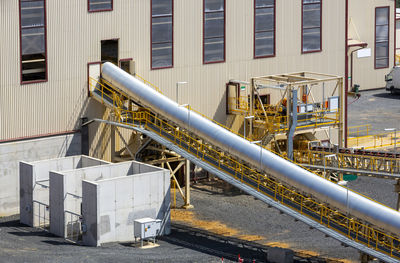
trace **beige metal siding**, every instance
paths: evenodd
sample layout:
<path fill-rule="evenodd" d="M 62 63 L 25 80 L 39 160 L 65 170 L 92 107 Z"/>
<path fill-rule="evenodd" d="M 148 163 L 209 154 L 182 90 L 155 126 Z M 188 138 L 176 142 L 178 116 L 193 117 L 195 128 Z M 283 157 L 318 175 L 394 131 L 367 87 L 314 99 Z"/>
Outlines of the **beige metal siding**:
<path fill-rule="evenodd" d="M 359 84 L 362 90 L 384 87 L 385 85 L 385 75 L 389 73 L 394 64 L 394 31 L 395 27 L 394 8 L 395 1 L 389 0 L 377 0 L 373 1 L 357 0 L 351 0 L 349 3 L 349 17 L 354 25 L 349 25 L 349 38 L 357 38 L 357 34 L 360 39 L 368 44 L 367 48 L 371 48 L 371 57 L 363 58 L 357 58 L 357 52 L 354 53 L 353 57 L 354 64 L 353 68 L 354 68 L 353 84 Z M 375 39 L 375 7 L 390 6 L 389 43 L 389 67 L 381 69 L 374 69 Z M 351 76 L 350 65 L 351 59 L 349 55 L 349 76 Z M 357 48 L 351 48 L 349 54 L 353 50 Z M 360 8 L 362 5 L 362 12 Z"/>
<path fill-rule="evenodd" d="M 87 62 L 100 61 L 100 41 L 104 39 L 119 38 L 120 58 L 133 58 L 136 62 L 137 72 L 148 80 L 156 84 L 168 96 L 175 99 L 175 86 L 177 81 L 188 81 L 189 84 L 180 86 L 179 103 L 188 103 L 194 108 L 220 121 L 225 121 L 225 84 L 230 78 L 246 80 L 256 76 L 299 71 L 314 71 L 339 75 L 344 75 L 344 23 L 345 0 L 323 1 L 322 43 L 322 52 L 301 55 L 301 1 L 277 1 L 276 14 L 276 58 L 253 59 L 253 0 L 227 0 L 226 13 L 226 63 L 202 65 L 202 0 L 174 0 L 174 67 L 170 69 L 150 70 L 150 0 L 114 0 L 114 10 L 110 12 L 88 13 L 86 0 L 47 1 L 48 82 L 38 84 L 20 85 L 18 0 L 0 1 L 1 14 L 0 19 L 0 30 L 7 41 L 3 41 L 0 57 L 0 140 L 79 129 L 79 116 L 102 117 L 103 111 L 101 106 L 87 98 Z"/>

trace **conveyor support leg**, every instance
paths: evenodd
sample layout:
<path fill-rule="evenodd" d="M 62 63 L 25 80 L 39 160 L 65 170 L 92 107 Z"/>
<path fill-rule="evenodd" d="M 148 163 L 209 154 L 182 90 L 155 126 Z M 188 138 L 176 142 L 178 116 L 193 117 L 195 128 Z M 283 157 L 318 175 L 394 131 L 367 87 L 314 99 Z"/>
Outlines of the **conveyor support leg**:
<path fill-rule="evenodd" d="M 193 205 L 190 204 L 190 161 L 188 160 L 186 160 L 185 169 L 185 203 L 183 206 L 183 208 L 188 209 L 193 208 Z"/>

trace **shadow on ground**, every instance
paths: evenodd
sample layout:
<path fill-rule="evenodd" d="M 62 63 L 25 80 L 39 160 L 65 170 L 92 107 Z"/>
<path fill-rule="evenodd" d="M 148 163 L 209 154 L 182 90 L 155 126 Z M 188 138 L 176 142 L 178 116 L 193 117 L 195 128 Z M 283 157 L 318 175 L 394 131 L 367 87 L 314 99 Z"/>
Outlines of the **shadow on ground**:
<path fill-rule="evenodd" d="M 372 95 L 375 97 L 384 98 L 391 99 L 395 99 L 399 100 L 400 98 L 400 93 L 392 94 L 389 92 L 385 92 L 383 93 L 379 93 Z"/>
<path fill-rule="evenodd" d="M 174 245 L 205 253 L 217 257 L 237 262 L 239 254 L 244 260 L 244 262 L 267 262 L 268 249 L 270 249 L 270 247 L 256 243 L 256 242 L 242 240 L 237 238 L 218 235 L 204 230 L 191 227 L 181 224 L 173 223 L 171 229 L 171 235 L 160 237 L 160 240 Z M 294 262 L 326 262 L 326 260 L 314 257 L 306 258 L 301 258 L 295 255 Z"/>
<path fill-rule="evenodd" d="M 235 196 L 246 194 L 244 192 L 237 188 L 221 180 L 214 180 L 208 181 L 204 180 L 200 182 L 202 183 L 200 184 L 192 184 L 192 188 L 202 192 L 207 193 L 213 195 Z"/>

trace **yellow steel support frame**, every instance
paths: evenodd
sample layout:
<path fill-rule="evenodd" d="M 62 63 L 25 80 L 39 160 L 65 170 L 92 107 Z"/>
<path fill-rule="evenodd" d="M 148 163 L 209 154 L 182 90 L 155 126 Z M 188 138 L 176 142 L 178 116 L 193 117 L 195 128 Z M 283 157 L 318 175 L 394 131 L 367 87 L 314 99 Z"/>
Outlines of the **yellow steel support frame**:
<path fill-rule="evenodd" d="M 231 175 L 237 180 L 251 187 L 261 193 L 315 221 L 359 243 L 391 256 L 400 260 L 400 239 L 384 232 L 357 219 L 348 217 L 343 213 L 329 207 L 325 204 L 314 200 L 310 197 L 300 193 L 293 189 L 283 185 L 274 179 L 262 174 L 240 162 L 202 142 L 200 138 L 194 138 L 185 130 L 179 129 L 149 112 L 135 112 L 119 107 L 121 99 L 117 98 L 120 94 L 111 90 L 111 94 L 102 94 L 101 97 L 106 96 L 113 98 L 113 108 L 117 116 L 120 116 L 118 123 L 130 126 L 140 126 L 159 135 L 185 150 L 197 158 L 226 173 L 226 168 L 233 172 Z M 94 83 L 93 87 L 102 93 L 105 87 L 93 79 Z"/>
<path fill-rule="evenodd" d="M 392 174 L 400 174 L 400 159 L 396 158 L 383 157 L 377 156 L 360 155 L 344 153 L 335 153 L 336 157 L 334 165 L 330 159 L 325 159 L 325 165 L 329 167 L 331 166 L 339 168 L 349 168 L 362 171 L 381 172 Z M 314 151 L 310 150 L 305 151 L 294 151 L 294 158 L 297 163 L 307 164 L 314 165 L 319 165 L 324 166 L 324 160 L 325 156 L 333 154 L 329 152 Z"/>

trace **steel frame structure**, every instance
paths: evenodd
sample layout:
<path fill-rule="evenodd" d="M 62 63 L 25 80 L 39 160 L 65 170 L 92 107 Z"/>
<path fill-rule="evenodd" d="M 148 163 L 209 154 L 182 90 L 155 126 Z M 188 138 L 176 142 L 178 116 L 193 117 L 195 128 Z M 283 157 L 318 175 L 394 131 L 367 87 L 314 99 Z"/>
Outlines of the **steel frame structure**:
<path fill-rule="evenodd" d="M 133 129 L 142 132 L 203 168 L 260 199 L 331 236 L 359 250 L 389 262 L 397 262 L 400 258 L 400 239 L 357 218 L 351 217 L 316 200 L 311 196 L 298 191 L 294 188 L 286 186 L 275 179 L 250 167 L 252 165 L 236 159 L 217 147 L 203 142 L 203 140 L 195 135 L 147 111 L 135 112 L 125 108 L 121 98 L 125 95 L 113 90 L 105 91 L 106 87 L 98 82 L 93 87 L 92 96 L 113 110 L 118 118 L 114 125 Z M 108 121 L 98 120 L 104 123 Z"/>

